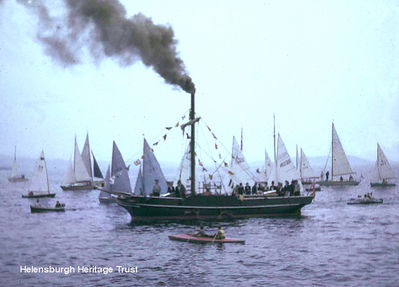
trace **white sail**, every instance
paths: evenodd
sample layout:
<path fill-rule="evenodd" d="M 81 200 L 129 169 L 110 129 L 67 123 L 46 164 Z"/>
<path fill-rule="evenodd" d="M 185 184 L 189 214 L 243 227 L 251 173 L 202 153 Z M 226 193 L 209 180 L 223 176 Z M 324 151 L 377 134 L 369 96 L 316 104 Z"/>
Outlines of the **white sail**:
<path fill-rule="evenodd" d="M 180 166 L 179 169 L 178 174 L 175 181 L 176 183 L 180 180 L 183 185 L 187 188 L 191 186 L 191 158 L 190 145 L 189 143 L 184 154 L 181 160 Z M 198 184 L 198 173 L 196 173 L 196 181 Z"/>
<path fill-rule="evenodd" d="M 106 189 L 104 190 L 110 191 L 110 166 L 108 166 L 106 174 L 104 181 L 105 185 L 103 189 Z M 107 193 L 108 192 L 101 191 L 99 195 L 100 198 L 109 197 L 111 197 L 111 194 Z"/>
<path fill-rule="evenodd" d="M 153 187 L 155 183 L 155 180 L 158 180 L 161 188 L 161 194 L 167 193 L 167 183 L 165 177 L 157 160 L 152 150 L 148 144 L 148 143 L 144 138 L 144 143 L 143 152 L 144 156 L 143 163 L 143 171 L 144 193 L 145 195 L 149 195 L 152 193 Z"/>
<path fill-rule="evenodd" d="M 35 171 L 30 183 L 29 191 L 33 191 L 35 193 L 41 194 L 45 193 L 49 193 L 48 178 L 46 164 L 44 156 L 44 152 L 42 151 L 38 160 L 36 164 Z"/>
<path fill-rule="evenodd" d="M 12 166 L 11 178 L 18 178 L 22 177 L 22 174 L 19 173 L 19 168 L 16 158 L 16 145 L 14 151 L 14 156 Z"/>
<path fill-rule="evenodd" d="M 76 183 L 77 182 L 91 181 L 91 178 L 87 170 L 80 153 L 79 150 L 79 148 L 76 141 L 76 137 L 75 139 L 74 158 L 74 170 Z"/>
<path fill-rule="evenodd" d="M 299 173 L 292 162 L 284 143 L 282 139 L 278 133 L 277 154 L 277 162 L 274 166 L 270 176 L 268 180 L 268 183 L 270 186 L 273 180 L 275 185 L 279 182 L 283 183 L 286 181 L 291 182 L 292 180 L 296 180 L 300 179 Z"/>
<path fill-rule="evenodd" d="M 134 190 L 134 194 L 139 195 L 143 195 L 144 193 L 144 185 L 143 176 L 140 168 L 138 173 Z"/>
<path fill-rule="evenodd" d="M 233 175 L 231 175 L 231 178 L 235 184 L 243 183 L 244 184 L 248 182 L 252 185 L 253 183 L 258 181 L 258 179 L 252 172 L 248 164 L 245 159 L 240 147 L 237 142 L 234 136 L 233 135 L 232 156 L 230 167 L 231 172 L 233 172 Z"/>
<path fill-rule="evenodd" d="M 128 169 L 126 166 L 121 153 L 118 148 L 114 140 L 113 145 L 112 159 L 111 174 L 111 190 L 116 191 L 128 193 L 131 193 L 131 188 L 130 181 L 128 173 Z"/>
<path fill-rule="evenodd" d="M 68 162 L 68 166 L 66 172 L 64 176 L 64 181 L 63 179 L 64 184 L 69 185 L 67 184 L 72 184 L 76 182 L 75 175 L 73 168 L 73 166 L 71 160 Z"/>
<path fill-rule="evenodd" d="M 90 151 L 90 147 L 88 134 L 87 134 L 84 146 L 81 154 L 83 162 L 90 177 L 92 178 L 92 169 Z"/>
<path fill-rule="evenodd" d="M 395 178 L 395 175 L 390 165 L 388 160 L 383 151 L 378 143 L 377 144 L 377 156 L 376 167 L 377 165 L 378 176 L 379 180 L 390 179 Z"/>
<path fill-rule="evenodd" d="M 273 167 L 272 161 L 271 160 L 266 150 L 265 151 L 265 159 L 264 166 L 259 170 L 257 170 L 258 174 L 257 175 L 259 181 L 262 182 L 267 182 L 268 179 L 272 171 Z"/>
<path fill-rule="evenodd" d="M 353 172 L 347 158 L 344 150 L 337 133 L 333 122 L 332 127 L 332 175 L 335 176 L 340 176 L 344 175 L 353 174 Z"/>
<path fill-rule="evenodd" d="M 319 178 L 319 177 L 314 171 L 310 165 L 310 164 L 305 154 L 301 147 L 300 152 L 300 159 L 299 168 L 301 179 L 308 179 L 315 178 Z"/>

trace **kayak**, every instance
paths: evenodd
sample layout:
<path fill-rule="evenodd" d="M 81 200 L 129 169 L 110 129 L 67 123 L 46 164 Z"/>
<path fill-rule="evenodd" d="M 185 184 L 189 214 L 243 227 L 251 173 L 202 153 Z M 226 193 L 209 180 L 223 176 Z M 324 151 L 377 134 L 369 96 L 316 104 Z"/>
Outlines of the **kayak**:
<path fill-rule="evenodd" d="M 370 199 L 371 198 L 360 198 L 356 199 L 352 198 L 346 203 L 349 204 L 378 204 L 383 203 L 383 199 L 378 199 L 374 198 Z"/>
<path fill-rule="evenodd" d="M 63 204 L 59 207 L 52 207 L 34 206 L 30 205 L 31 211 L 31 213 L 35 213 L 50 212 L 64 212 L 65 210 L 65 205 Z"/>
<path fill-rule="evenodd" d="M 241 239 L 228 238 L 222 239 L 214 239 L 214 237 L 200 237 L 194 236 L 190 234 L 179 234 L 177 235 L 168 235 L 169 239 L 179 241 L 189 242 L 198 243 L 236 243 L 245 244 L 245 240 Z"/>

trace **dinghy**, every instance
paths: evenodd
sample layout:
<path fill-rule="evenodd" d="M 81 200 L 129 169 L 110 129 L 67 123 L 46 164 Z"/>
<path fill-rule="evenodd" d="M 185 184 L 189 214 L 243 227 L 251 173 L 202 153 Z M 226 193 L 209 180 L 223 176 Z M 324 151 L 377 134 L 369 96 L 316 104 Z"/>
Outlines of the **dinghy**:
<path fill-rule="evenodd" d="M 383 203 L 383 199 L 371 198 L 352 198 L 346 203 L 350 205 L 359 204 L 379 204 Z"/>
<path fill-rule="evenodd" d="M 332 131 L 331 154 L 331 169 L 330 178 L 326 177 L 326 180 L 321 179 L 320 185 L 325 186 L 337 186 L 358 185 L 359 181 L 354 180 L 353 177 L 354 172 L 353 172 L 346 155 L 334 125 L 332 122 Z"/>
<path fill-rule="evenodd" d="M 35 213 L 52 212 L 64 212 L 65 210 L 65 204 L 61 204 L 61 206 L 59 207 L 46 207 L 38 205 L 30 206 L 31 212 L 31 213 Z"/>
<path fill-rule="evenodd" d="M 36 166 L 33 177 L 32 177 L 28 191 L 28 195 L 22 195 L 22 198 L 33 198 L 54 197 L 56 193 L 50 193 L 50 191 L 46 163 L 44 155 L 44 151 L 42 151 L 38 160 Z"/>
<path fill-rule="evenodd" d="M 177 241 L 189 242 L 196 243 L 234 243 L 245 244 L 245 240 L 241 239 L 228 238 L 222 239 L 216 239 L 213 237 L 200 237 L 189 234 L 180 234 L 176 235 L 168 235 L 169 239 Z"/>

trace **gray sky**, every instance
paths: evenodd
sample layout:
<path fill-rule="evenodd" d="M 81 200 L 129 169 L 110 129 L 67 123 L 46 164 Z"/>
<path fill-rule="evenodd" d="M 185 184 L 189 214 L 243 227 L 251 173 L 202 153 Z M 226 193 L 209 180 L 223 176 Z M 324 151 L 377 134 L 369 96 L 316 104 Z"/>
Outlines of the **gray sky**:
<path fill-rule="evenodd" d="M 177 50 L 196 86 L 196 111 L 207 123 L 225 146 L 230 150 L 233 135 L 240 136 L 240 128 L 244 128 L 244 153 L 249 161 L 262 160 L 265 147 L 272 156 L 273 112 L 276 113 L 277 127 L 290 153 L 294 156 L 296 144 L 301 145 L 308 156 L 328 155 L 331 138 L 331 123 L 333 119 L 346 153 L 375 160 L 377 140 L 381 144 L 388 158 L 399 160 L 399 5 L 397 1 L 123 1 L 129 17 L 141 12 L 155 23 L 171 26 L 178 42 Z M 189 108 L 190 98 L 188 94 L 168 84 L 155 72 L 138 61 L 128 66 L 120 66 L 115 58 L 105 58 L 101 61 L 93 59 L 86 50 L 82 51 L 82 63 L 69 67 L 61 66 L 45 53 L 44 48 L 37 39 L 38 19 L 33 13 L 14 1 L 0 1 L 0 98 L 0 127 L 1 137 L 0 154 L 10 155 L 16 143 L 20 155 L 36 157 L 44 147 L 48 158 L 69 158 L 72 154 L 75 133 L 81 149 L 88 130 L 95 156 L 103 161 L 111 158 L 112 139 L 116 141 L 125 158 L 132 161 L 141 156 L 143 133 L 151 144 L 161 138 L 167 126 L 174 125 Z M 182 133 L 175 131 L 154 148 L 159 161 L 178 162 L 184 149 L 181 143 Z M 52 4 L 51 14 L 62 13 L 62 1 Z"/>

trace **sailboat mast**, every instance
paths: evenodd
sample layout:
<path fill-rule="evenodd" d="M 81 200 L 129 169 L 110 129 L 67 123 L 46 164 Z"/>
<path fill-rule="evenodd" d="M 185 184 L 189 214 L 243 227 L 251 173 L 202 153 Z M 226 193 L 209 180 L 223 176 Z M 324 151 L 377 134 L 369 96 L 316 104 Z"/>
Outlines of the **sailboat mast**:
<path fill-rule="evenodd" d="M 275 166 L 276 184 L 278 184 L 278 174 L 277 163 L 277 159 L 276 142 L 275 125 L 275 114 L 273 112 L 273 130 L 274 146 L 274 156 Z"/>
<path fill-rule="evenodd" d="M 192 121 L 191 128 L 191 138 L 190 145 L 191 165 L 191 195 L 195 195 L 195 125 L 194 121 L 195 113 L 195 91 L 191 91 L 191 102 L 190 119 L 191 123 Z"/>
<path fill-rule="evenodd" d="M 46 162 L 44 155 L 44 151 L 42 151 L 43 156 L 44 166 L 46 172 L 46 176 L 47 186 L 48 194 L 50 194 L 49 184 L 48 175 L 47 167 Z"/>
<path fill-rule="evenodd" d="M 332 129 L 331 146 L 331 179 L 333 182 L 334 176 L 333 172 L 334 162 L 334 146 L 333 141 L 334 141 L 333 137 L 334 129 L 334 123 L 332 123 Z"/>
<path fill-rule="evenodd" d="M 16 162 L 16 144 L 14 147 L 14 162 Z"/>

